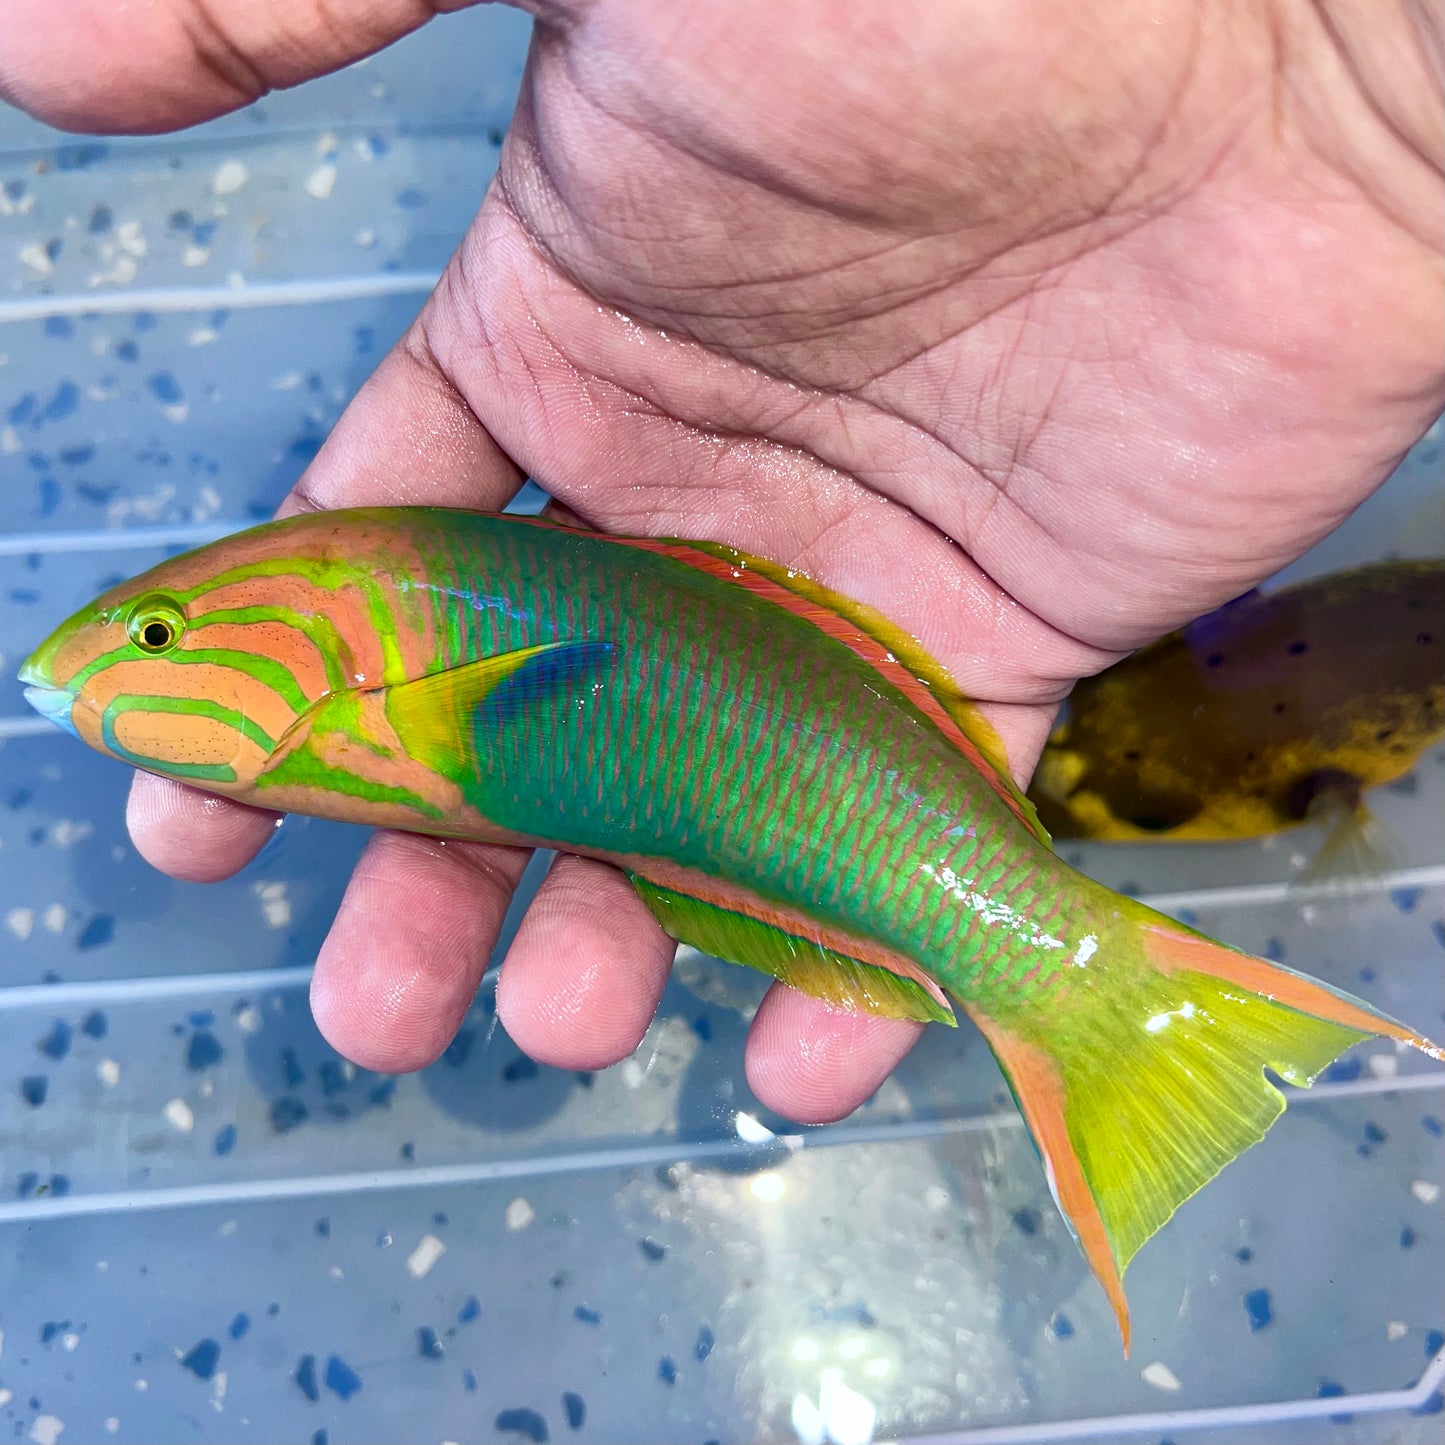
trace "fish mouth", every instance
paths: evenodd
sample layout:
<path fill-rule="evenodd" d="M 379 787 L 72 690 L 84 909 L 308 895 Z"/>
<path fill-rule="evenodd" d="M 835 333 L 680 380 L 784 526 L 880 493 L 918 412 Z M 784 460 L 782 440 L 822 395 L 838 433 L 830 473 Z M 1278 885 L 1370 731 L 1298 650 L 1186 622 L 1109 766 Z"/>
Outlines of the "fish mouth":
<path fill-rule="evenodd" d="M 72 718 L 72 709 L 76 700 L 75 695 L 68 690 L 33 681 L 25 675 L 30 671 L 28 666 L 21 671 L 20 679 L 30 684 L 24 688 L 24 698 L 40 715 L 74 736 L 79 736 Z"/>

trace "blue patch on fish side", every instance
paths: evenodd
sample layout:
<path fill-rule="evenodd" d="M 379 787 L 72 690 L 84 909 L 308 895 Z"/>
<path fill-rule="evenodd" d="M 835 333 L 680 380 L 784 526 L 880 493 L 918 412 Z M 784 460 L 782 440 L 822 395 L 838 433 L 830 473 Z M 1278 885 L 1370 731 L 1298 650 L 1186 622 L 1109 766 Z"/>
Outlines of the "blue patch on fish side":
<path fill-rule="evenodd" d="M 585 1402 L 582 1396 L 574 1392 L 563 1392 L 562 1402 L 565 1418 L 570 1429 L 579 1430 L 585 1422 L 586 1414 Z"/>

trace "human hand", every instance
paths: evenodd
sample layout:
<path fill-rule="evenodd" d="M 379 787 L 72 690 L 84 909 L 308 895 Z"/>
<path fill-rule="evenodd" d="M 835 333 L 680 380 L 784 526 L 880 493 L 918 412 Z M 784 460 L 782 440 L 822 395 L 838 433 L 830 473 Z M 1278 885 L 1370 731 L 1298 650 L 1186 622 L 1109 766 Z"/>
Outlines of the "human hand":
<path fill-rule="evenodd" d="M 770 6 L 747 0 L 687 8 L 656 0 L 543 3 L 514 122 L 478 218 L 414 326 L 359 394 L 282 510 L 383 502 L 499 508 L 529 473 L 589 523 L 606 530 L 714 538 L 787 562 L 883 611 L 918 636 L 995 718 L 1022 780 L 1071 681 L 1265 577 L 1336 525 L 1384 476 L 1442 405 L 1438 15 L 1360 0 L 998 7 L 976 0 Z M 61 125 L 150 130 L 190 123 L 375 50 L 444 7 L 417 0 L 353 0 L 344 28 L 321 0 L 161 0 L 139 11 L 87 0 L 7 0 L 0 92 Z M 471 1000 L 525 857 L 512 851 L 379 832 L 367 847 L 317 965 L 312 1000 L 322 1031 L 351 1059 L 390 1072 L 423 1066 L 444 1048 Z M 593 861 L 562 857 L 537 896 L 502 969 L 498 1006 L 512 1038 L 537 1059 L 572 1068 L 599 1068 L 631 1052 L 656 1007 L 673 948 L 619 874 Z M 839 1118 L 871 1094 L 917 1036 L 917 1025 L 844 1014 L 775 985 L 748 1042 L 748 1077 L 765 1104 L 803 1122 Z M 179 877 L 219 879 L 248 861 L 274 817 L 139 774 L 129 812 L 137 847 Z"/>

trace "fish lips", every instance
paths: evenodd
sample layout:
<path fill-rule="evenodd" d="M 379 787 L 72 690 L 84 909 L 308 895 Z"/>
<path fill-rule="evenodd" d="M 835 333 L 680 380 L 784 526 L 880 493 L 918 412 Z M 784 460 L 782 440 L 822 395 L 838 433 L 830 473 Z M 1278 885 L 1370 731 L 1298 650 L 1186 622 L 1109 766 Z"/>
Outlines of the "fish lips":
<path fill-rule="evenodd" d="M 76 699 L 75 694 L 65 689 L 33 683 L 24 688 L 24 698 L 40 715 L 72 735 L 78 737 L 78 731 L 72 717 L 72 710 Z M 27 681 L 23 671 L 20 680 Z"/>

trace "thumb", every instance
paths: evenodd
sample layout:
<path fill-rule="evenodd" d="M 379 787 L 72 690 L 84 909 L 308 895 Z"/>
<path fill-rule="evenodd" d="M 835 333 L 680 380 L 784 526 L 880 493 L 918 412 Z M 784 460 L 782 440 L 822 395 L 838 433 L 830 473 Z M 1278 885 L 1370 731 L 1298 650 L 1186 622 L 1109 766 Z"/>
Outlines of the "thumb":
<path fill-rule="evenodd" d="M 273 89 L 291 87 L 354 62 L 389 45 L 440 13 L 464 9 L 477 0 L 154 0 L 145 4 L 116 5 L 113 0 L 3 0 L 0 28 L 0 97 L 58 128 L 103 133 L 155 133 L 187 126 L 252 103 Z"/>

